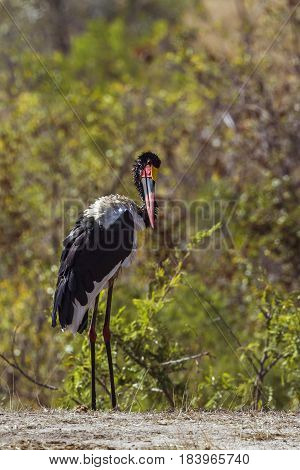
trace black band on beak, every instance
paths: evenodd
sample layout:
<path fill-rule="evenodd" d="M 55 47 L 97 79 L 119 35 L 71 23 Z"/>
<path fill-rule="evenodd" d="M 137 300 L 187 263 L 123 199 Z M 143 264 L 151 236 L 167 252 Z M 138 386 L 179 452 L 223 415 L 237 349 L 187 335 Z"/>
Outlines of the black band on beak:
<path fill-rule="evenodd" d="M 145 199 L 146 206 L 149 219 L 151 227 L 154 229 L 154 225 L 155 205 L 155 181 L 150 177 L 142 177 L 142 183 Z"/>

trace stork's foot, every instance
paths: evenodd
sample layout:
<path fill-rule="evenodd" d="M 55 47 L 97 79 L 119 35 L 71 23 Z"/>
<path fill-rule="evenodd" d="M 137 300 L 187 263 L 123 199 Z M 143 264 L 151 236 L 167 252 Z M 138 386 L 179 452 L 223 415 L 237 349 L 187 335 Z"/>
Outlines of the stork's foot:
<path fill-rule="evenodd" d="M 120 405 L 116 405 L 115 407 L 111 409 L 111 412 L 121 412 L 121 410 L 119 406 Z"/>

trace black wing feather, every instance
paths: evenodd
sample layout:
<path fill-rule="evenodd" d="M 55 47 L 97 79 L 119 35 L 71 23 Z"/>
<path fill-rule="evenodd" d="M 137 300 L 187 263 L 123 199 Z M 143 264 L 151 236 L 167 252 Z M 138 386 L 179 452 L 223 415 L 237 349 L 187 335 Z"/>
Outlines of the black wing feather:
<path fill-rule="evenodd" d="M 134 239 L 134 224 L 132 216 L 130 212 L 126 209 L 120 216 L 110 227 L 106 229 L 96 220 L 92 217 L 86 217 L 82 215 L 77 221 L 74 228 L 65 239 L 63 244 L 64 248 L 61 257 L 61 263 L 58 276 L 58 280 L 54 300 L 54 304 L 52 314 L 52 327 L 56 326 L 57 311 L 59 317 L 59 321 L 63 329 L 72 323 L 74 310 L 73 302 L 77 299 L 81 305 L 87 305 L 87 293 L 92 292 L 94 286 L 94 282 L 100 282 L 120 261 L 124 261 L 132 251 Z M 78 330 L 81 332 L 87 327 L 87 312 Z"/>

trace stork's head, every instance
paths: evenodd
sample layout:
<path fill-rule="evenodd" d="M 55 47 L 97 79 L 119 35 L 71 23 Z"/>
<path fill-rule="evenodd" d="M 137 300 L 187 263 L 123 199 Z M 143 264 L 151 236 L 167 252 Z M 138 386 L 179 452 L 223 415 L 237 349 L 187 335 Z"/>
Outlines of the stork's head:
<path fill-rule="evenodd" d="M 151 152 L 145 152 L 138 157 L 134 164 L 133 168 L 134 182 L 145 204 L 150 225 L 154 229 L 154 223 L 156 216 L 156 212 L 157 204 L 155 200 L 155 183 L 157 179 L 158 172 L 161 162 L 158 156 Z"/>

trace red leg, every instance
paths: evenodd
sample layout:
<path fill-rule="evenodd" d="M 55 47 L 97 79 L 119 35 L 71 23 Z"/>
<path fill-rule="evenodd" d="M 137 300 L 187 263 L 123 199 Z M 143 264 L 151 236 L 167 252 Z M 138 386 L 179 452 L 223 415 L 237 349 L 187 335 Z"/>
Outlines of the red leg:
<path fill-rule="evenodd" d="M 93 313 L 92 320 L 90 325 L 89 334 L 90 343 L 91 359 L 91 404 L 92 410 L 96 410 L 96 388 L 95 373 L 96 369 L 95 358 L 95 345 L 97 336 L 96 331 L 96 321 L 98 306 L 99 298 L 99 294 L 96 298 Z"/>
<path fill-rule="evenodd" d="M 105 320 L 103 328 L 103 336 L 106 348 L 109 370 L 111 386 L 111 396 L 112 408 L 115 409 L 117 408 L 116 396 L 114 378 L 112 358 L 110 340 L 110 317 L 112 297 L 113 287 L 113 279 L 109 284 L 107 299 L 107 304 L 106 309 Z"/>

